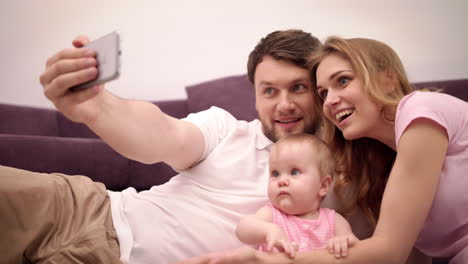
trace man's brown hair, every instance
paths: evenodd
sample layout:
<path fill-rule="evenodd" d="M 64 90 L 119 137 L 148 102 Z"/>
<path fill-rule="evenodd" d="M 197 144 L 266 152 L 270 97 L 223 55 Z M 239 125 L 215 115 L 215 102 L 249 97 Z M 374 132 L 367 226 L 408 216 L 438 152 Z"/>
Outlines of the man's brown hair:
<path fill-rule="evenodd" d="M 307 69 L 307 58 L 321 45 L 320 41 L 309 33 L 295 29 L 288 29 L 290 30 L 275 31 L 269 34 L 265 37 L 261 39 L 249 56 L 247 66 L 248 76 L 251 83 L 254 84 L 255 71 L 258 64 L 263 60 L 264 56 L 270 56 L 278 60 L 286 60 L 302 68 Z"/>

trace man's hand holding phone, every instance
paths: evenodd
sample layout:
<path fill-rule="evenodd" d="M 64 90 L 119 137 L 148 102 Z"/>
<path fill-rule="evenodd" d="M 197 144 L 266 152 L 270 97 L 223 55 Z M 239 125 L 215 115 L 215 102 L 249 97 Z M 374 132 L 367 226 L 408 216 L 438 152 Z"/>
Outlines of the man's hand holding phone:
<path fill-rule="evenodd" d="M 86 44 L 84 47 L 92 50 L 96 52 L 96 57 L 98 69 L 98 74 L 95 79 L 77 85 L 70 88 L 71 91 L 78 91 L 84 89 L 113 80 L 119 77 L 120 73 L 120 35 L 116 32 L 112 32 L 95 40 L 91 42 Z"/>
<path fill-rule="evenodd" d="M 104 102 L 104 97 L 113 96 L 109 93 L 105 93 L 102 83 L 117 77 L 119 64 L 111 63 L 118 68 L 105 68 L 99 60 L 99 48 L 93 47 L 86 36 L 79 36 L 73 42 L 74 48 L 65 49 L 55 54 L 47 60 L 45 72 L 40 76 L 40 81 L 44 89 L 44 94 L 56 107 L 60 111 L 70 119 L 77 122 L 86 123 L 90 122 L 96 118 Z M 113 52 L 117 58 L 121 55 L 119 45 L 115 46 L 111 50 L 107 49 L 105 45 L 101 45 L 100 48 L 108 52 Z M 110 62 L 106 56 L 105 63 Z M 104 75 L 99 71 L 106 70 Z M 110 71 L 112 78 L 108 78 Z"/>

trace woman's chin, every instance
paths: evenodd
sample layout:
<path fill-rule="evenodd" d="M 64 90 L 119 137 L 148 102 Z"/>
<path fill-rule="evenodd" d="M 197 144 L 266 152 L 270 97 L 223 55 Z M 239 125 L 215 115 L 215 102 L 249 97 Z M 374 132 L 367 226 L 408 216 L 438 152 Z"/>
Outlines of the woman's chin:
<path fill-rule="evenodd" d="M 345 130 L 341 130 L 343 137 L 347 140 L 353 140 L 357 139 L 362 138 L 362 135 L 358 135 L 360 134 L 355 132 L 357 131 L 353 131 L 349 129 L 343 129 Z"/>

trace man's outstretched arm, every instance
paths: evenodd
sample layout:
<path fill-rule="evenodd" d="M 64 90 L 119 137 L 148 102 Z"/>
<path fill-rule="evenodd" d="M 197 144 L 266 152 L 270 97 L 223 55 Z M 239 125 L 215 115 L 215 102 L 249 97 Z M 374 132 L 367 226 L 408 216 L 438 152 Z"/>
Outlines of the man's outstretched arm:
<path fill-rule="evenodd" d="M 122 99 L 112 94 L 101 85 L 92 87 L 78 92 L 71 92 L 69 88 L 81 83 L 94 79 L 98 73 L 98 69 L 95 52 L 82 47 L 89 42 L 86 37 L 80 36 L 73 41 L 74 48 L 65 49 L 55 54 L 47 60 L 45 72 L 41 75 L 40 80 L 44 88 L 44 94 L 64 115 L 73 121 L 85 124 L 119 153 L 129 158 L 145 163 L 165 162 L 177 169 L 184 169 L 189 167 L 199 160 L 204 150 L 204 140 L 201 132 L 195 125 L 171 117 L 165 114 L 156 106 L 148 102 Z"/>

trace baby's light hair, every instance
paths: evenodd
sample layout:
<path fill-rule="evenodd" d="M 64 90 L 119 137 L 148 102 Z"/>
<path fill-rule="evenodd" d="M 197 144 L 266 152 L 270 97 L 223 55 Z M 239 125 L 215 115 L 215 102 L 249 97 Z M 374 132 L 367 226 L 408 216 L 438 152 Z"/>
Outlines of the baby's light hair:
<path fill-rule="evenodd" d="M 305 133 L 299 133 L 286 136 L 277 141 L 274 148 L 280 148 L 284 145 L 291 144 L 309 145 L 310 149 L 316 152 L 314 156 L 317 158 L 318 163 L 321 176 L 322 177 L 329 175 L 333 178 L 335 167 L 331 152 L 326 143 L 319 138 L 313 135 Z"/>

